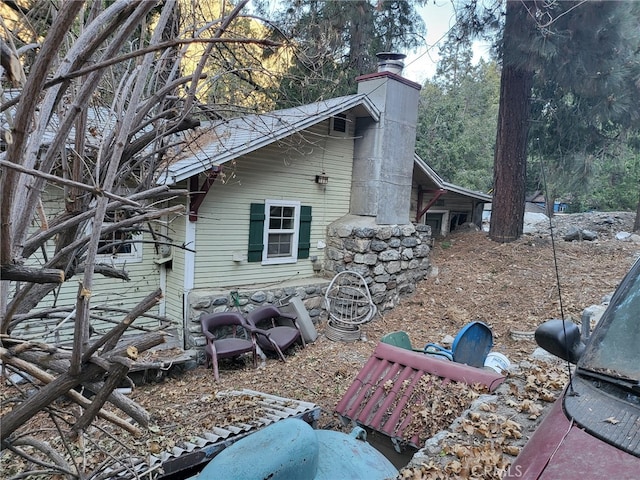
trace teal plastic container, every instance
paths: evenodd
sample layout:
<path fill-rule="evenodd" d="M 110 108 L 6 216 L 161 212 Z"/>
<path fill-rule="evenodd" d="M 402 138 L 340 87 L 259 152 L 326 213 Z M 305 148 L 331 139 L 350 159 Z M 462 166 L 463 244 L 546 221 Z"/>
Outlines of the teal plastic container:
<path fill-rule="evenodd" d="M 208 463 L 199 475 L 193 478 L 199 480 L 265 480 L 335 480 L 339 479 L 358 480 L 375 480 L 396 479 L 398 470 L 379 452 L 366 442 L 366 432 L 358 426 L 350 435 L 328 430 L 315 430 L 302 420 L 296 419 L 285 419 L 269 426 L 236 442 L 224 450 Z"/>

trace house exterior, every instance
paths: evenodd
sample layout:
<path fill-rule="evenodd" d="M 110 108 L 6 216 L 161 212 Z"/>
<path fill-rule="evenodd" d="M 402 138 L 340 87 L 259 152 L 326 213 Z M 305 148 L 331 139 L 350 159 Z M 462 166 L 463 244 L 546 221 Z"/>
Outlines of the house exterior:
<path fill-rule="evenodd" d="M 175 321 L 180 344 L 186 348 L 203 346 L 199 320 L 202 314 L 236 307 L 246 312 L 264 303 L 279 304 L 294 294 L 302 298 L 307 311 L 317 324 L 323 318 L 323 291 L 337 271 L 354 270 L 364 275 L 380 312 L 393 307 L 428 274 L 432 228 L 444 234 L 461 222 L 481 222 L 482 203 L 491 198 L 444 182 L 415 152 L 417 110 L 420 86 L 401 76 L 401 57 L 394 55 L 383 56 L 379 72 L 358 77 L 358 93 L 285 110 L 236 118 L 202 126 L 180 154 L 170 160 L 156 183 L 190 191 L 189 197 L 167 201 L 167 206 L 183 203 L 188 214 L 168 217 L 154 224 L 156 238 L 167 238 L 171 241 L 133 243 L 130 251 L 111 254 L 107 261 L 119 263 L 131 271 L 131 282 L 123 283 L 110 279 L 96 285 L 108 303 L 119 302 L 125 310 L 158 286 L 165 294 L 152 314 Z M 58 294 L 68 302 L 75 298 L 76 285 L 64 285 Z M 441 219 L 434 225 L 432 214 Z"/>
<path fill-rule="evenodd" d="M 328 283 L 323 275 L 327 225 L 349 213 L 353 166 L 355 126 L 359 118 L 379 118 L 378 111 L 365 95 L 354 95 L 269 114 L 238 118 L 212 128 L 211 134 L 214 139 L 228 139 L 193 146 L 192 152 L 170 166 L 158 182 L 192 191 L 187 207 L 188 215 L 170 222 L 168 235 L 186 248 L 172 248 L 171 260 L 160 264 L 166 316 L 183 319 L 186 347 L 201 344 L 199 318 L 201 313 L 233 307 L 232 292 L 239 292 L 234 298 L 242 309 L 295 294 L 303 295 L 308 310 L 315 317 L 321 313 L 322 287 Z"/>
<path fill-rule="evenodd" d="M 164 314 L 184 321 L 185 347 L 202 345 L 199 321 L 200 314 L 233 307 L 246 311 L 264 302 L 275 303 L 292 294 L 300 296 L 314 321 L 323 318 L 323 289 L 334 274 L 347 268 L 366 276 L 375 303 L 383 310 L 394 307 L 402 295 L 412 292 L 416 283 L 427 275 L 431 229 L 425 220 L 431 198 L 447 199 L 437 212 L 445 219 L 440 233 L 446 233 L 455 216 L 481 224 L 482 203 L 491 197 L 456 187 L 443 181 L 415 153 L 417 108 L 420 86 L 399 75 L 397 58 L 385 58 L 379 72 L 358 78 L 359 93 L 285 110 L 233 119 L 214 126 L 162 174 L 158 183 L 189 189 L 192 193 L 187 208 L 189 217 L 171 222 L 170 237 L 186 248 L 173 248 L 168 261 L 161 263 L 161 287 L 166 293 Z"/>
<path fill-rule="evenodd" d="M 482 227 L 483 211 L 484 206 L 491 203 L 492 196 L 480 192 L 476 192 L 450 183 L 443 180 L 426 162 L 416 155 L 414 164 L 413 183 L 411 197 L 411 212 L 416 223 L 424 223 L 430 226 L 433 236 L 444 236 L 463 225 L 471 223 L 479 227 Z"/>

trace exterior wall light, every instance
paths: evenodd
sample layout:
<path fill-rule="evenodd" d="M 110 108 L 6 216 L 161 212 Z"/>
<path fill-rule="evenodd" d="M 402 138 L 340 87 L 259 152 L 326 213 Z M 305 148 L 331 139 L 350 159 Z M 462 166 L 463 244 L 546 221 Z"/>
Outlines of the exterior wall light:
<path fill-rule="evenodd" d="M 324 185 L 328 184 L 328 176 L 324 173 L 326 172 L 322 172 L 322 174 L 318 175 L 315 176 L 315 181 L 317 184 Z"/>

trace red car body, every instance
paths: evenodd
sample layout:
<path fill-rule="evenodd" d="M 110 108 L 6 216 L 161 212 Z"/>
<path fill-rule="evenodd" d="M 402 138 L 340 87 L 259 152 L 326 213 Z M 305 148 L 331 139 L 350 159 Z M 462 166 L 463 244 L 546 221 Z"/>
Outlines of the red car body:
<path fill-rule="evenodd" d="M 588 433 L 567 418 L 563 410 L 563 396 L 553 406 L 510 468 L 504 479 L 543 480 L 581 480 L 598 479 L 635 480 L 640 479 L 640 458 L 625 452 Z"/>
<path fill-rule="evenodd" d="M 629 480 L 640 480 L 640 260 L 638 260 L 620 284 L 593 333 L 585 344 L 577 325 L 567 320 L 551 320 L 538 327 L 535 335 L 537 343 L 548 352 L 577 365 L 569 384 L 527 443 L 512 465 L 504 478 L 532 480 L 598 480 L 602 479 Z"/>

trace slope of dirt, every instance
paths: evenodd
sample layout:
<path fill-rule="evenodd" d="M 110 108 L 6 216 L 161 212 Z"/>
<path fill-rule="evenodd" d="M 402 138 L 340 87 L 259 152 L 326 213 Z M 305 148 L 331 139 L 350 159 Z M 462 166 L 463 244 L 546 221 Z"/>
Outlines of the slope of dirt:
<path fill-rule="evenodd" d="M 141 457 L 167 449 L 203 431 L 204 425 L 228 424 L 229 416 L 239 418 L 243 413 L 218 407 L 213 401 L 216 392 L 244 388 L 314 403 L 323 408 L 318 427 L 347 431 L 333 413 L 335 407 L 384 334 L 398 330 L 407 331 L 414 346 L 422 347 L 427 342 L 441 343 L 445 336 L 452 336 L 469 321 L 480 320 L 492 327 L 495 345 L 493 350 L 505 354 L 514 366 L 507 381 L 495 395 L 478 399 L 473 408 L 451 426 L 447 423 L 429 427 L 434 431 L 448 431 L 445 436 L 430 442 L 432 453 L 422 452 L 422 460 L 402 472 L 403 478 L 498 478 L 516 454 L 566 380 L 563 365 L 542 367 L 530 358 L 536 346 L 532 339 L 532 331 L 547 319 L 565 316 L 578 322 L 584 308 L 597 303 L 613 291 L 640 252 L 640 244 L 615 239 L 616 232 L 631 231 L 634 217 L 631 213 L 596 213 L 557 217 L 554 221 L 556 261 L 547 227 L 541 225 L 536 233 L 509 244 L 495 244 L 482 232 L 460 232 L 435 242 L 431 253 L 432 273 L 398 307 L 377 317 L 363 328 L 363 340 L 351 343 L 333 342 L 322 335 L 323 325 L 318 326 L 319 338 L 304 349 L 297 348 L 289 352 L 286 363 L 270 358 L 255 371 L 246 361 L 225 362 L 221 367 L 221 381 L 215 382 L 211 371 L 202 367 L 170 376 L 159 383 L 138 386 L 130 396 L 146 407 L 154 417 L 154 428 L 138 440 L 118 434 L 118 447 Z M 566 242 L 561 237 L 573 227 L 597 231 L 599 238 L 595 241 Z M 111 438 L 113 428 L 91 429 L 95 437 Z M 474 468 L 494 473 L 478 477 L 469 474 Z"/>

